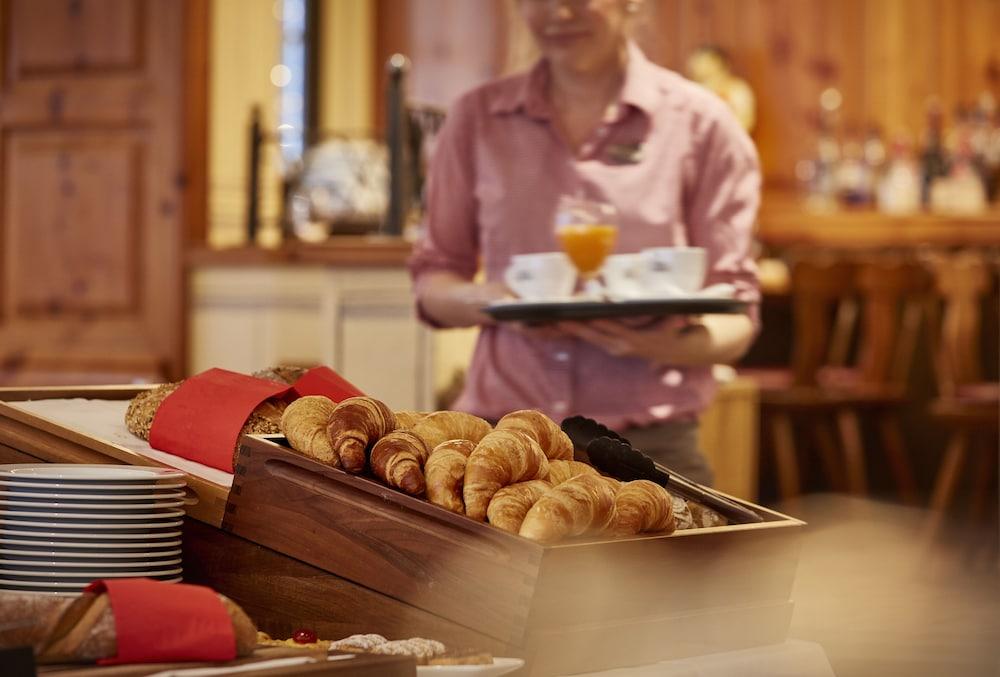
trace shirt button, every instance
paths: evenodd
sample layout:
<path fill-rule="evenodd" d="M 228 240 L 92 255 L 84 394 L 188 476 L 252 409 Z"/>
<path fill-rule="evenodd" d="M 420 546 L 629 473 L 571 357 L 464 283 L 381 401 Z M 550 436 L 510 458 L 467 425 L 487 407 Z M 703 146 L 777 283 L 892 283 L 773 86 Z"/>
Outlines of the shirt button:
<path fill-rule="evenodd" d="M 582 145 L 581 150 L 584 155 L 588 155 L 593 152 L 594 146 L 590 143 Z"/>
<path fill-rule="evenodd" d="M 565 351 L 559 351 L 554 354 L 554 359 L 559 362 L 568 362 L 570 358 L 569 353 Z"/>
<path fill-rule="evenodd" d="M 609 131 L 607 127 L 600 127 L 597 133 L 601 138 L 605 137 L 608 135 Z"/>
<path fill-rule="evenodd" d="M 554 410 L 558 412 L 562 413 L 566 411 L 568 407 L 567 403 L 563 401 L 558 401 L 553 404 Z"/>

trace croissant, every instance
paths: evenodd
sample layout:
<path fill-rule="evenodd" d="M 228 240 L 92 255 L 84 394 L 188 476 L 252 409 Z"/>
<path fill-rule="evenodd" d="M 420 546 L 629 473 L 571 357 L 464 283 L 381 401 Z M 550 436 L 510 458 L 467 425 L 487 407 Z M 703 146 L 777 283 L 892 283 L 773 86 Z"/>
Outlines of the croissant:
<path fill-rule="evenodd" d="M 606 529 L 613 520 L 615 499 L 613 485 L 598 475 L 584 474 L 572 478 L 555 487 L 544 495 L 530 508 L 519 530 L 521 536 L 543 543 L 552 543 L 568 537 L 600 532 Z"/>
<path fill-rule="evenodd" d="M 574 447 L 570 439 L 557 424 L 544 414 L 536 410 L 520 410 L 506 414 L 497 424 L 496 429 L 510 429 L 521 430 L 537 441 L 548 459 L 563 459 L 568 460 L 573 458 Z"/>
<path fill-rule="evenodd" d="M 488 433 L 492 430 L 492 426 L 483 419 L 464 412 L 450 411 L 440 411 L 429 414 L 418 421 L 410 428 L 412 432 L 423 439 L 428 448 L 432 450 L 445 441 L 456 439 L 464 439 L 477 443 Z"/>
<path fill-rule="evenodd" d="M 462 496 L 467 459 L 477 445 L 469 440 L 449 440 L 440 444 L 432 451 L 425 464 L 424 470 L 427 498 L 432 503 L 459 514 L 465 514 L 465 508 Z"/>
<path fill-rule="evenodd" d="M 335 467 L 340 467 L 340 461 L 331 444 L 327 431 L 327 424 L 337 404 L 325 396 L 304 396 L 289 404 L 282 415 L 280 426 L 282 432 L 294 450 L 306 456 Z"/>
<path fill-rule="evenodd" d="M 571 460 L 550 460 L 548 481 L 555 486 L 579 474 L 599 474 L 597 470 L 588 464 L 582 462 Z"/>
<path fill-rule="evenodd" d="M 632 535 L 645 532 L 673 532 L 675 528 L 672 496 L 662 486 L 647 480 L 637 480 L 623 483 L 615 496 L 615 516 L 610 530 L 617 535 Z"/>
<path fill-rule="evenodd" d="M 485 520 L 490 499 L 500 488 L 517 482 L 535 479 L 545 479 L 548 475 L 548 462 L 538 443 L 531 437 L 517 430 L 494 430 L 482 438 L 468 459 L 464 480 L 463 495 L 467 515 L 479 521 Z"/>
<path fill-rule="evenodd" d="M 395 418 L 392 411 L 383 402 L 367 397 L 353 397 L 344 400 L 336 406 L 327 425 L 327 432 L 333 449 L 339 458 L 344 470 L 357 474 L 364 470 L 366 459 L 366 450 L 380 438 L 396 428 Z"/>
<path fill-rule="evenodd" d="M 404 411 L 398 411 L 394 413 L 396 421 L 397 429 L 408 429 L 427 416 L 428 412 Z"/>
<path fill-rule="evenodd" d="M 429 452 L 423 440 L 410 431 L 404 430 L 396 430 L 380 438 L 373 447 L 370 454 L 370 465 L 373 473 L 391 487 L 397 488 L 410 495 L 419 495 L 424 493 L 426 487 L 423 466 L 429 456 Z"/>
<path fill-rule="evenodd" d="M 520 482 L 500 489 L 491 499 L 487 511 L 487 518 L 489 523 L 494 526 L 510 533 L 517 534 L 526 515 L 531 507 L 547 492 L 552 488 L 551 484 L 544 480 L 532 480 L 525 482 Z"/>

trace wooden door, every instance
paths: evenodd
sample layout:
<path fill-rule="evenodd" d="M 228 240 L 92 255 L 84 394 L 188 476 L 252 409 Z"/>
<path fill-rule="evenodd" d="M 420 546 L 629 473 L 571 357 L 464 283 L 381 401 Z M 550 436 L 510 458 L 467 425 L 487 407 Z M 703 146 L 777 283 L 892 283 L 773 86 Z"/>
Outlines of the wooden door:
<path fill-rule="evenodd" d="M 2 68 L 0 91 L 0 384 L 94 383 L 178 378 L 183 366 L 183 297 L 182 256 L 185 226 L 202 183 L 192 170 L 203 150 L 185 146 L 200 123 L 191 111 L 198 78 L 185 77 L 204 70 L 185 55 L 199 54 L 197 44 L 185 46 L 186 33 L 203 40 L 204 30 L 191 30 L 194 3 L 169 0 L 0 0 L 0 61 Z"/>

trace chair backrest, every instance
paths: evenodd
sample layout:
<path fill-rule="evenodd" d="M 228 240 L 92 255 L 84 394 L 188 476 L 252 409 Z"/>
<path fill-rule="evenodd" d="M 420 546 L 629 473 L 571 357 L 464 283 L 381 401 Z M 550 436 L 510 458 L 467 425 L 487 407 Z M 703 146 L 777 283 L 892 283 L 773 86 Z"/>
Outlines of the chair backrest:
<path fill-rule="evenodd" d="M 928 266 L 934 276 L 934 287 L 938 295 L 940 314 L 931 332 L 939 393 L 943 396 L 954 395 L 958 386 L 983 381 L 981 334 L 982 326 L 982 304 L 984 297 L 992 291 L 993 281 L 991 267 L 979 252 L 967 250 L 952 254 L 936 254 L 928 257 Z"/>
<path fill-rule="evenodd" d="M 794 338 L 792 353 L 793 384 L 803 386 L 815 385 L 817 373 L 821 367 L 831 364 L 841 366 L 845 363 L 854 329 L 857 312 L 855 281 L 856 267 L 853 262 L 833 255 L 801 257 L 792 263 L 791 274 Z"/>
<path fill-rule="evenodd" d="M 915 356 L 932 281 L 925 267 L 912 258 L 889 255 L 872 257 L 859 263 L 857 285 L 863 308 L 859 337 L 857 365 L 861 380 L 867 383 L 906 385 Z"/>

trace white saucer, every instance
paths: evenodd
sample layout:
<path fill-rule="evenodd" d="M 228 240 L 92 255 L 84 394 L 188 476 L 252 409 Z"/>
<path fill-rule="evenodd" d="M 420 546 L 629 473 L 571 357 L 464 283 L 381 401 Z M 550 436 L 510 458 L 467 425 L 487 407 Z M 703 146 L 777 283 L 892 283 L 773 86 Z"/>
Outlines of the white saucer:
<path fill-rule="evenodd" d="M 0 499 L 15 501 L 67 501 L 76 503 L 99 502 L 115 502 L 146 503 L 164 501 L 185 500 L 185 492 L 179 491 L 136 493 L 121 493 L 96 490 L 70 493 L 48 492 L 43 489 L 32 491 L 11 490 L 0 488 Z"/>
<path fill-rule="evenodd" d="M 84 588 L 88 585 L 90 581 L 82 582 L 81 581 L 71 582 L 25 581 L 13 580 L 0 578 L 0 590 L 31 592 L 47 592 L 60 589 L 64 591 L 76 590 L 78 592 L 82 592 Z M 168 583 L 181 582 L 182 578 L 179 576 L 167 579 L 156 579 Z M 132 576 L 94 576 L 92 580 L 96 580 L 100 578 L 127 578 Z"/>
<path fill-rule="evenodd" d="M 81 482 L 37 481 L 24 481 L 20 479 L 14 480 L 0 474 L 0 486 L 7 487 L 8 491 L 37 491 L 41 489 L 56 489 L 62 492 L 71 493 L 91 493 L 95 490 L 124 493 L 128 492 L 166 490 L 179 489 L 186 486 L 186 482 L 168 482 L 156 483 L 150 482 L 117 484 Z"/>
<path fill-rule="evenodd" d="M 49 575 L 45 571 L 56 570 L 52 573 L 62 573 L 66 569 L 66 575 L 78 575 L 71 572 L 102 568 L 119 570 L 128 569 L 136 573 L 157 570 L 179 564 L 183 561 L 179 556 L 171 559 L 156 560 L 140 559 L 133 561 L 110 561 L 71 562 L 51 560 L 32 560 L 0 558 L 0 575 L 6 575 L 12 573 L 21 573 L 33 575 Z"/>
<path fill-rule="evenodd" d="M 89 511 L 114 512 L 122 511 L 131 513 L 140 510 L 160 510 L 173 509 L 184 505 L 184 501 L 179 500 L 142 503 L 78 503 L 10 500 L 5 498 L 0 498 L 0 513 L 15 514 L 14 510 L 27 510 L 31 511 L 48 510 L 59 512 Z"/>
<path fill-rule="evenodd" d="M 63 551 L 0 548 L 0 562 L 14 560 L 20 560 L 29 561 L 42 560 L 47 562 L 64 559 L 72 562 L 78 559 L 89 561 L 101 559 L 147 561 L 165 558 L 179 557 L 182 553 L 182 549 L 177 548 L 156 551 L 114 552 Z"/>
<path fill-rule="evenodd" d="M 119 483 L 145 483 L 168 479 L 177 479 L 186 477 L 185 473 L 172 469 L 153 467 L 106 464 L 10 464 L 0 465 L 0 476 L 10 480 L 27 482 L 46 481 L 102 482 Z"/>
<path fill-rule="evenodd" d="M 123 513 L 111 512 L 101 509 L 75 509 L 71 511 L 40 511 L 11 509 L 3 506 L 0 501 L 0 519 L 7 518 L 30 518 L 40 520 L 54 520 L 61 524 L 66 522 L 95 520 L 112 522 L 144 520 L 154 521 L 181 518 L 185 515 L 185 510 L 171 509 L 162 511 L 138 512 L 131 511 Z"/>
<path fill-rule="evenodd" d="M 138 577 L 136 573 L 118 570 L 109 569 L 89 572 L 80 572 L 71 570 L 50 572 L 44 571 L 21 571 L 7 570 L 0 572 L 3 577 L 0 582 L 18 581 L 35 585 L 50 581 L 76 584 L 78 579 L 92 580 L 102 578 L 123 578 Z M 179 575 L 183 572 L 181 567 L 172 567 L 174 568 L 150 569 L 142 572 L 140 576 L 153 578 Z"/>
<path fill-rule="evenodd" d="M 70 531 L 43 531 L 6 528 L 0 523 L 0 542 L 9 537 L 22 537 L 37 538 L 39 543 L 58 541 L 64 543 L 71 543 L 82 539 L 86 541 L 90 539 L 97 540 L 110 540 L 135 541 L 143 539 L 180 539 L 181 531 L 174 528 L 168 531 L 150 530 L 143 533 L 105 533 L 95 534 L 86 532 Z M 176 524 L 170 523 L 164 524 L 162 528 L 182 526 L 179 520 Z M 130 548 L 133 544 L 128 544 Z"/>
<path fill-rule="evenodd" d="M 159 522 L 127 523 L 122 524 L 109 522 L 68 522 L 64 521 L 54 522 L 7 519 L 0 517 L 0 534 L 9 533 L 8 528 L 18 528 L 21 532 L 34 530 L 40 533 L 48 533 L 55 528 L 53 533 L 68 535 L 78 533 L 82 530 L 130 530 L 134 533 L 141 533 L 146 531 L 177 527 L 182 526 L 183 520 L 176 520 Z"/>
<path fill-rule="evenodd" d="M 52 540 L 33 540 L 21 538 L 5 538 L 0 535 L 0 547 L 7 546 L 14 546 L 14 549 L 43 550 L 65 548 L 89 553 L 93 549 L 102 550 L 106 549 L 142 552 L 145 549 L 170 548 L 180 548 L 182 539 L 145 542 L 122 542 L 110 543 Z M 180 537 L 180 532 L 175 533 Z"/>

